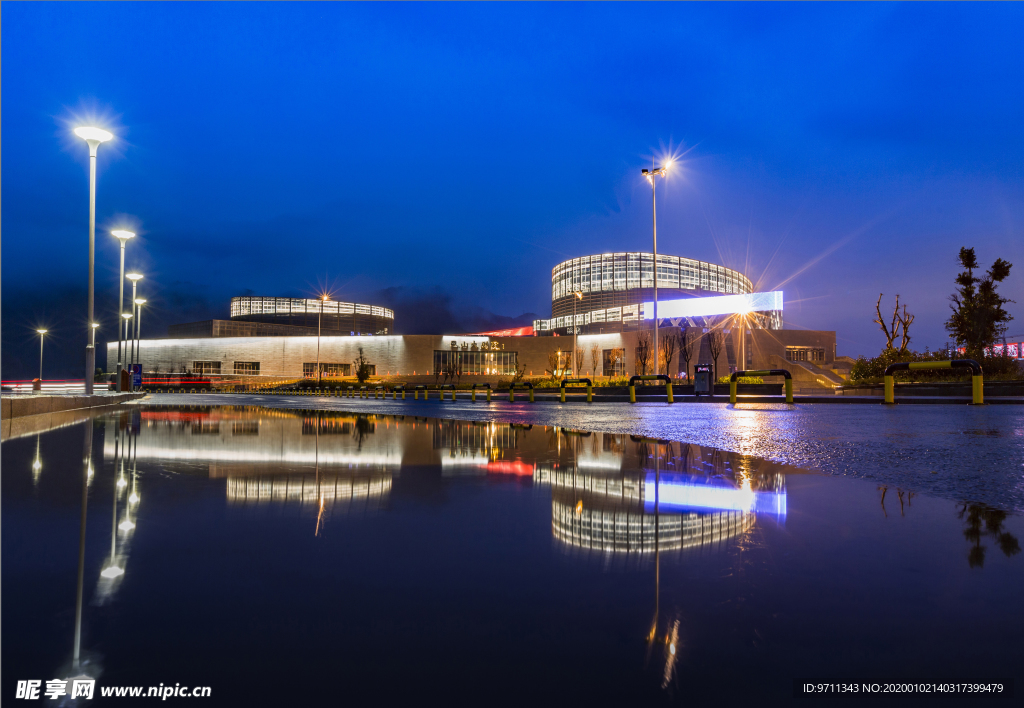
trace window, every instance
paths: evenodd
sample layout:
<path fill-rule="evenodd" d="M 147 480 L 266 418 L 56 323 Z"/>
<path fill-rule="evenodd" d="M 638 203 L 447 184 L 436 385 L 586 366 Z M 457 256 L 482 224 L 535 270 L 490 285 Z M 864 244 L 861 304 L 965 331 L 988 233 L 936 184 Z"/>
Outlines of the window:
<path fill-rule="evenodd" d="M 351 375 L 351 364 L 345 363 L 330 363 L 320 362 L 321 377 L 346 377 Z M 303 363 L 303 376 L 306 378 L 316 378 L 316 362 Z"/>
<path fill-rule="evenodd" d="M 518 361 L 518 352 L 495 350 L 468 351 L 434 350 L 434 371 L 444 374 L 448 367 L 455 365 L 459 374 L 502 375 L 511 375 L 515 374 Z"/>
<path fill-rule="evenodd" d="M 237 421 L 232 424 L 232 436 L 247 435 L 259 435 L 259 420 L 247 420 L 245 421 Z"/>
<path fill-rule="evenodd" d="M 825 358 L 823 348 L 800 347 L 786 347 L 786 359 L 790 361 L 804 362 L 808 361 L 813 362 L 824 362 Z"/>
<path fill-rule="evenodd" d="M 625 357 L 625 349 L 620 348 L 608 349 L 603 350 L 603 374 L 606 376 L 623 376 L 626 374 Z"/>
<path fill-rule="evenodd" d="M 260 375 L 260 362 L 242 362 L 236 361 L 234 364 L 234 375 Z"/>
<path fill-rule="evenodd" d="M 193 373 L 204 375 L 221 375 L 221 361 L 194 361 L 192 368 Z"/>

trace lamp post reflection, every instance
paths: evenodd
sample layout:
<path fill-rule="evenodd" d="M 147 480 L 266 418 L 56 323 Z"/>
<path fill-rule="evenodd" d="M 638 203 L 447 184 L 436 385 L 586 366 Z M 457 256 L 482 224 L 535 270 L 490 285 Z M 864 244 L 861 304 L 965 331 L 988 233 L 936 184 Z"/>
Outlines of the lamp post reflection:
<path fill-rule="evenodd" d="M 75 627 L 72 663 L 72 674 L 78 674 L 81 669 L 81 634 L 84 575 L 85 540 L 88 494 L 88 489 L 91 475 L 92 461 L 93 426 L 91 422 L 86 422 L 83 456 L 83 471 L 80 522 L 80 530 L 77 577 Z"/>
<path fill-rule="evenodd" d="M 37 433 L 37 441 L 35 457 L 32 464 L 32 468 L 33 486 L 37 485 L 41 474 L 42 467 L 40 453 L 40 439 L 41 435 Z"/>

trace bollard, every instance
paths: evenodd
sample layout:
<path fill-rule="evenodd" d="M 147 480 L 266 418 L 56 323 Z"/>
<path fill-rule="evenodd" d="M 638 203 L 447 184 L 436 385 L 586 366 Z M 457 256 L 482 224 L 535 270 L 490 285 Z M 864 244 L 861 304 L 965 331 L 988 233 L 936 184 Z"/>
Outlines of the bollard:
<path fill-rule="evenodd" d="M 585 384 L 587 388 L 587 401 L 588 403 L 592 402 L 592 384 L 591 380 L 587 378 L 571 379 L 565 378 L 560 383 L 560 400 L 563 404 L 566 400 L 566 386 L 569 384 Z"/>
<path fill-rule="evenodd" d="M 891 364 L 884 370 L 885 393 L 884 403 L 891 404 L 895 403 L 894 392 L 893 372 L 900 370 L 953 368 L 972 368 L 972 405 L 984 405 L 983 394 L 983 373 L 982 368 L 976 361 L 968 359 L 962 360 L 953 360 L 922 362 L 899 362 Z"/>
<path fill-rule="evenodd" d="M 784 376 L 785 396 L 786 394 L 785 402 L 791 404 L 793 403 L 793 391 L 792 378 L 790 372 L 784 369 L 773 369 L 769 370 L 742 370 L 734 372 L 730 378 L 730 404 L 735 404 L 737 400 L 738 377 L 742 376 Z"/>
<path fill-rule="evenodd" d="M 490 403 L 491 401 L 491 397 L 492 393 L 490 387 L 488 387 L 486 393 L 487 402 Z"/>
<path fill-rule="evenodd" d="M 635 386 L 631 382 L 629 385 L 629 400 L 631 404 L 635 404 L 636 402 Z"/>
<path fill-rule="evenodd" d="M 667 382 L 666 387 L 667 403 L 671 404 L 674 402 L 673 391 L 671 382 Z"/>
<path fill-rule="evenodd" d="M 593 400 L 593 387 L 590 383 L 587 386 L 587 402 L 592 404 Z"/>

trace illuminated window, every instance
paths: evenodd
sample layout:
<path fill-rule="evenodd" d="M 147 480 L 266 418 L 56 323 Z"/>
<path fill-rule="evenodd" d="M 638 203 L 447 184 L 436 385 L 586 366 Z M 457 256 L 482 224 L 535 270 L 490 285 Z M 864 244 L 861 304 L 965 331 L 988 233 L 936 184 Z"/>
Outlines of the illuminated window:
<path fill-rule="evenodd" d="M 192 368 L 193 373 L 203 375 L 221 375 L 221 361 L 194 361 Z"/>
<path fill-rule="evenodd" d="M 351 364 L 345 363 L 332 363 L 320 362 L 321 377 L 346 377 L 351 375 Z M 303 363 L 303 374 L 305 378 L 317 378 L 315 361 L 308 363 Z"/>
<path fill-rule="evenodd" d="M 240 362 L 236 361 L 234 364 L 234 375 L 260 375 L 260 362 Z"/>

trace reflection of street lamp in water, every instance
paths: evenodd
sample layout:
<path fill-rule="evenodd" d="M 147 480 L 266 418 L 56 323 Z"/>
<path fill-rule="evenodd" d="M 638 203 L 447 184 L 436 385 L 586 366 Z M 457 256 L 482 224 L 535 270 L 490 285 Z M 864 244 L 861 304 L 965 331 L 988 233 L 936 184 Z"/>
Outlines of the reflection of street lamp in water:
<path fill-rule="evenodd" d="M 40 435 L 37 433 L 37 443 L 35 459 L 32 464 L 33 485 L 37 484 L 41 473 L 40 444 Z"/>

